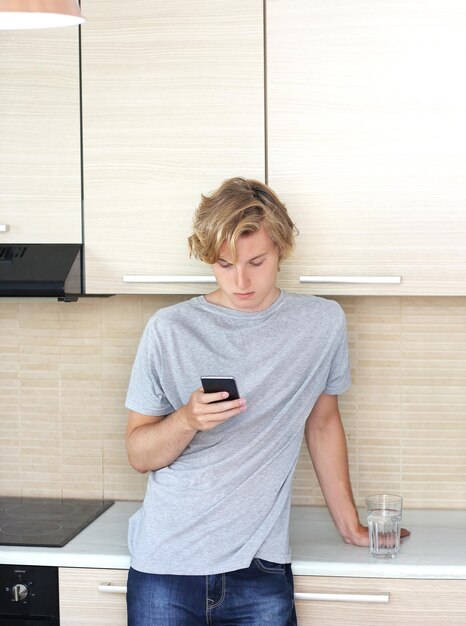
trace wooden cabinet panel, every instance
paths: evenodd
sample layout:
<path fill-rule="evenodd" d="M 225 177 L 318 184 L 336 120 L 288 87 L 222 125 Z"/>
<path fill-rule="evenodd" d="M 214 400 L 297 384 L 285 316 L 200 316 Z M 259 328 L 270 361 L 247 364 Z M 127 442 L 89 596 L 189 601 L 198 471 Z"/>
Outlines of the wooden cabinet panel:
<path fill-rule="evenodd" d="M 325 294 L 466 294 L 466 128 L 466 88 L 460 79 L 466 54 L 465 4 L 461 0 L 388 2 L 355 1 L 267 0 L 268 155 L 269 184 L 283 197 L 300 231 L 295 258 L 282 266 L 282 283 L 295 290 Z M 401 284 L 377 285 L 299 285 L 299 275 L 402 276 Z"/>
<path fill-rule="evenodd" d="M 201 284 L 169 285 L 124 284 L 123 275 L 209 275 L 211 268 L 189 259 L 187 240 L 191 230 L 192 216 L 202 193 L 209 193 L 227 178 L 239 175 L 265 179 L 264 115 L 263 0 L 239 0 L 233 3 L 213 0 L 159 2 L 137 0 L 130 5 L 109 0 L 83 0 L 82 7 L 88 21 L 82 31 L 85 228 L 87 293 L 203 293 L 207 287 Z"/>
<path fill-rule="evenodd" d="M 301 576 L 295 576 L 295 593 L 329 594 L 326 600 L 297 600 L 296 604 L 299 626 L 360 626 L 364 624 L 395 623 L 399 626 L 446 626 L 463 626 L 466 618 L 466 580 L 377 579 Z M 362 596 L 378 596 L 381 601 L 385 595 L 389 598 L 388 602 L 370 602 Z M 342 594 L 349 594 L 354 601 L 342 601 L 337 599 Z"/>
<path fill-rule="evenodd" d="M 30 31 L 2 31 L 0 45 L 0 243 L 81 243 L 81 185 L 79 63 L 79 32 L 77 28 L 60 28 Z"/>
<path fill-rule="evenodd" d="M 299 626 L 331 626 L 373 624 L 394 619 L 399 626 L 443 626 L 447 623 L 451 626 L 464 626 L 466 614 L 466 580 L 434 580 L 295 576 L 296 607 Z M 93 626 L 126 626 L 126 604 L 125 591 L 127 580 L 127 570 L 77 568 L 59 568 L 60 592 L 60 618 L 62 626 L 80 626 L 84 623 Z"/>
<path fill-rule="evenodd" d="M 60 609 L 60 626 L 126 626 L 127 622 L 126 609 L 126 596 L 125 592 L 117 593 L 112 593 L 108 591 L 112 588 L 126 588 L 128 571 L 122 570 L 76 568 L 60 568 L 59 573 Z"/>

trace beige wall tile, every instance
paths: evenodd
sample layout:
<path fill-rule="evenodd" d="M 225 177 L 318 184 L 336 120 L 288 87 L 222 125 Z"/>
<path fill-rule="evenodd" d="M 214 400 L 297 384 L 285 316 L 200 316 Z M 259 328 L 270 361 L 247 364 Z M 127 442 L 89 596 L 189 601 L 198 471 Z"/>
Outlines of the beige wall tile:
<path fill-rule="evenodd" d="M 128 466 L 124 440 L 127 417 L 124 401 L 133 360 L 144 325 L 156 309 L 185 300 L 190 296 L 147 296 L 80 299 L 77 303 L 66 304 L 44 299 L 10 299 L 0 303 L 0 446 L 0 494 L 139 499 L 143 497 L 148 475 L 139 474 Z M 338 400 L 347 436 L 351 478 L 356 501 L 362 505 L 368 492 L 402 492 L 407 506 L 466 508 L 466 298 L 341 297 L 337 299 L 346 311 L 353 386 Z M 306 505 L 325 503 L 306 448 L 303 444 L 293 485 L 293 503 Z"/>

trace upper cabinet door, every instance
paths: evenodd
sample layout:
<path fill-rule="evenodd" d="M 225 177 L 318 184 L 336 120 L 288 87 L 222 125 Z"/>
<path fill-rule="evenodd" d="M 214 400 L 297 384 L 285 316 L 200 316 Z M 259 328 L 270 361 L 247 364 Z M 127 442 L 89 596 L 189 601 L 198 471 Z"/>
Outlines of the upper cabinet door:
<path fill-rule="evenodd" d="M 267 0 L 268 149 L 269 183 L 284 199 L 300 231 L 294 259 L 283 266 L 283 283 L 296 290 L 325 294 L 466 294 L 466 89 L 463 77 L 466 54 L 466 6 L 463 0 L 374 2 L 370 0 Z M 299 276 L 327 276 L 327 283 L 299 284 Z M 349 284 L 338 282 L 341 277 L 363 281 Z"/>
<path fill-rule="evenodd" d="M 202 293 L 207 286 L 194 277 L 212 275 L 209 266 L 189 258 L 187 243 L 194 211 L 203 194 L 213 191 L 225 179 L 235 175 L 265 179 L 263 9 L 262 0 L 189 0 L 115 2 L 110 0 L 82 0 L 82 10 L 88 21 L 82 29 L 84 185 L 86 263 L 86 293 Z M 164 278 L 169 282 L 144 282 L 154 276 Z M 175 282 L 174 276 L 188 277 L 185 282 Z"/>
<path fill-rule="evenodd" d="M 79 32 L 77 28 L 57 28 L 44 30 L 1 32 L 0 45 L 0 243 L 81 243 L 81 225 L 80 95 L 79 90 Z"/>

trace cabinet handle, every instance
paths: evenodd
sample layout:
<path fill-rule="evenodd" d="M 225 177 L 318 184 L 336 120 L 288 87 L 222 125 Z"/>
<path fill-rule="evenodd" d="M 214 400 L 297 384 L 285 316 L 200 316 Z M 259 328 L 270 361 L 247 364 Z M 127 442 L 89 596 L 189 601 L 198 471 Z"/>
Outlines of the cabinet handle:
<path fill-rule="evenodd" d="M 100 583 L 98 586 L 98 591 L 105 593 L 118 594 L 126 594 L 127 592 L 127 588 L 126 586 L 122 586 L 114 585 L 114 584 L 110 582 L 108 583 Z"/>
<path fill-rule="evenodd" d="M 300 283 L 341 283 L 364 284 L 401 284 L 401 276 L 322 276 L 300 276 L 299 279 Z"/>
<path fill-rule="evenodd" d="M 339 602 L 370 603 L 381 603 L 385 604 L 389 603 L 390 598 L 390 594 L 373 595 L 375 594 L 349 594 L 327 593 L 316 593 L 298 592 L 294 594 L 295 600 L 314 601 Z"/>
<path fill-rule="evenodd" d="M 314 601 L 341 602 L 372 603 L 389 603 L 390 596 L 387 594 L 376 595 L 372 594 L 348 594 L 326 593 L 317 593 L 297 592 L 294 594 L 295 600 Z M 102 583 L 98 585 L 98 590 L 103 593 L 122 594 L 127 594 L 127 586 L 119 586 L 112 583 Z"/>
<path fill-rule="evenodd" d="M 295 600 L 314 601 L 341 602 L 372 603 L 389 603 L 390 596 L 387 594 L 376 595 L 372 594 L 348 594 L 326 593 L 318 593 L 296 592 L 294 595 Z M 98 591 L 105 593 L 118 594 L 127 594 L 127 586 L 118 586 L 110 582 L 108 583 L 102 583 L 98 585 Z"/>
<path fill-rule="evenodd" d="M 215 283 L 216 281 L 215 276 L 190 276 L 176 275 L 172 276 L 162 275 L 123 275 L 123 282 L 130 283 Z"/>
<path fill-rule="evenodd" d="M 7 232 L 9 229 L 9 225 L 7 224 L 0 224 L 0 232 Z"/>

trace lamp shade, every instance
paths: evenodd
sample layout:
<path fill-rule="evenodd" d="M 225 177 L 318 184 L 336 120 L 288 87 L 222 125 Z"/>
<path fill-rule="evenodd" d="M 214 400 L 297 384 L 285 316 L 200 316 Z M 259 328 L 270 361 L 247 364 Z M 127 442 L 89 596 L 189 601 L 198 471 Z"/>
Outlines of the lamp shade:
<path fill-rule="evenodd" d="M 77 25 L 85 21 L 81 14 L 80 8 L 77 0 L 0 0 L 0 30 L 30 29 Z"/>

